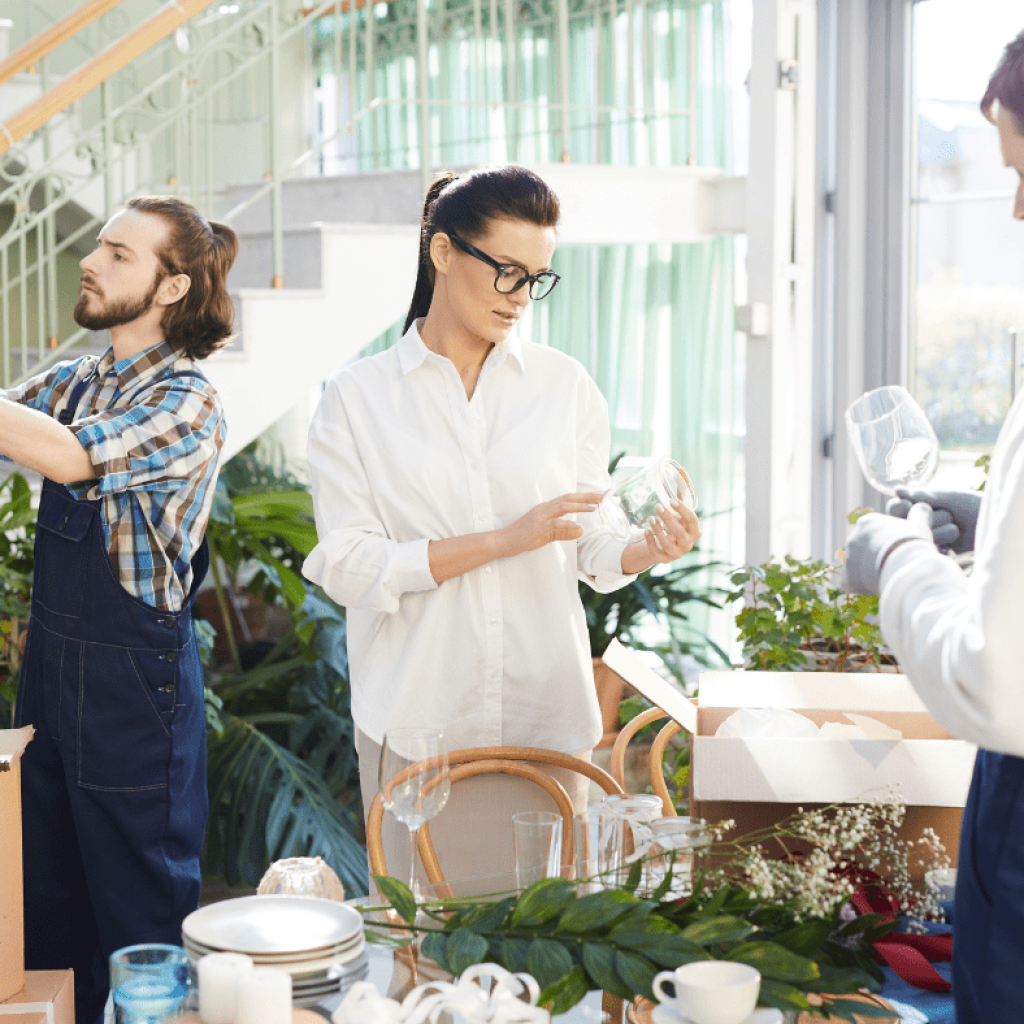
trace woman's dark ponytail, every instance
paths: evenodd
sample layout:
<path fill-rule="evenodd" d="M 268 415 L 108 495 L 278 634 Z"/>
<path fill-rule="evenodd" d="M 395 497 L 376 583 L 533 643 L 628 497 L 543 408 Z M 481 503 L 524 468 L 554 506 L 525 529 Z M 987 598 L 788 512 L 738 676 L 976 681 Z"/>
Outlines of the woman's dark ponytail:
<path fill-rule="evenodd" d="M 453 172 L 444 172 L 432 183 L 427 192 L 422 213 L 417 276 L 413 296 L 403 330 L 403 335 L 415 320 L 426 316 L 432 299 L 434 282 L 434 270 L 430 255 L 430 244 L 433 236 L 431 212 L 435 202 L 445 188 L 459 177 Z"/>
<path fill-rule="evenodd" d="M 500 218 L 529 221 L 542 227 L 556 227 L 561 209 L 557 196 L 539 176 L 521 166 L 506 165 L 499 167 L 474 170 L 462 175 L 444 171 L 431 185 L 425 198 L 421 227 L 417 277 L 413 296 L 403 331 L 407 331 L 415 320 L 427 315 L 433 295 L 435 271 L 430 255 L 430 242 L 437 232 L 456 233 L 470 242 L 486 232 L 489 220 Z"/>

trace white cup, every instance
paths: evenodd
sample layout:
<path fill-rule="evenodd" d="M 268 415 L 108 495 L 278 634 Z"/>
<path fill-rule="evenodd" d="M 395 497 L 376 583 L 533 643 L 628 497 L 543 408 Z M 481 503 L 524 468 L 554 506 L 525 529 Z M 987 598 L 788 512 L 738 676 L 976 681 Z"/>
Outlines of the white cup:
<path fill-rule="evenodd" d="M 760 988 L 761 974 L 755 967 L 732 961 L 702 960 L 686 964 L 672 971 L 662 971 L 654 977 L 652 989 L 659 1001 L 673 1007 L 679 1014 L 695 1024 L 743 1024 L 753 1013 L 756 1007 Z M 670 995 L 662 988 L 666 981 L 674 984 L 675 996 Z"/>

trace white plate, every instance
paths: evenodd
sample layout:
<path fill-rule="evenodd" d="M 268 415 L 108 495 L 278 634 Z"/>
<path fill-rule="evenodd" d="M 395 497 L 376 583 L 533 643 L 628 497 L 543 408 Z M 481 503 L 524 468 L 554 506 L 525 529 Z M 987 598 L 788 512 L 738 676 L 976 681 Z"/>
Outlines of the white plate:
<path fill-rule="evenodd" d="M 188 915 L 182 923 L 182 933 L 199 946 L 251 954 L 307 954 L 316 950 L 329 951 L 360 934 L 363 928 L 362 917 L 357 911 L 339 902 L 319 898 L 285 895 L 257 895 L 228 900 L 208 905 Z"/>
<path fill-rule="evenodd" d="M 360 934 L 348 941 L 326 950 L 318 950 L 307 953 L 295 954 L 249 954 L 255 964 L 265 966 L 293 966 L 299 970 L 315 970 L 319 964 L 333 962 L 339 958 L 344 961 L 357 954 L 365 946 L 364 937 Z M 226 951 L 218 948 L 212 948 L 183 936 L 182 944 L 186 951 L 197 958 L 205 955 Z"/>
<path fill-rule="evenodd" d="M 323 977 L 325 972 L 332 967 L 345 964 L 355 960 L 365 953 L 365 945 L 362 941 L 339 953 L 316 960 L 280 961 L 269 962 L 257 957 L 252 958 L 257 966 L 272 966 L 288 972 L 295 978 L 311 976 Z M 196 949 L 186 942 L 184 946 L 188 958 L 194 963 L 209 952 Z"/>
<path fill-rule="evenodd" d="M 654 1024 L 691 1024 L 688 1018 L 684 1017 L 672 1006 L 665 1004 L 659 1004 L 654 1007 L 651 1014 Z M 773 1008 L 758 1008 L 742 1024 L 782 1024 L 784 1017 L 780 1010 Z"/>

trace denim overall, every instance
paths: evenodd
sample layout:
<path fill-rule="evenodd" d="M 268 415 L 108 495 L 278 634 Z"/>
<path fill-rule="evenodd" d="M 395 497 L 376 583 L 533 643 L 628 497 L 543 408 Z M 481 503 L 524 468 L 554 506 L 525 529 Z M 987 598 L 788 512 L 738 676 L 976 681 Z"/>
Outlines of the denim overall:
<path fill-rule="evenodd" d="M 958 1024 L 998 1024 L 1024 1020 L 1021 979 L 1024 974 L 1024 759 L 979 749 L 962 826 L 955 905 L 953 982 Z"/>
<path fill-rule="evenodd" d="M 64 486 L 45 480 L 39 507 L 30 626 L 19 685 L 15 725 L 33 724 L 36 734 L 22 758 L 23 846 L 27 969 L 73 968 L 77 1024 L 93 1024 L 101 1018 L 110 985 L 106 958 L 117 948 L 142 942 L 181 943 L 181 920 L 197 907 L 200 888 L 199 858 L 208 813 L 203 675 L 192 626 L 191 605 L 210 562 L 205 540 L 192 561 L 193 585 L 180 612 L 161 611 L 130 595 L 121 584 L 105 547 L 99 500 L 75 500 Z M 71 423 L 86 382 L 78 384 L 60 422 Z"/>

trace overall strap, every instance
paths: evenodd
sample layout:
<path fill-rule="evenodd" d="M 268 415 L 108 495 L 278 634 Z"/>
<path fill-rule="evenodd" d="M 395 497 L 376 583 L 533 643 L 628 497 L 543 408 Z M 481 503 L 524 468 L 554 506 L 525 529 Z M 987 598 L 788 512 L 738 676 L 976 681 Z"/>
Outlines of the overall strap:
<path fill-rule="evenodd" d="M 58 419 L 61 424 L 67 426 L 73 422 L 75 413 L 82 396 L 87 386 L 94 380 L 96 375 L 95 371 L 79 381 L 73 390 L 67 406 L 59 414 Z"/>

